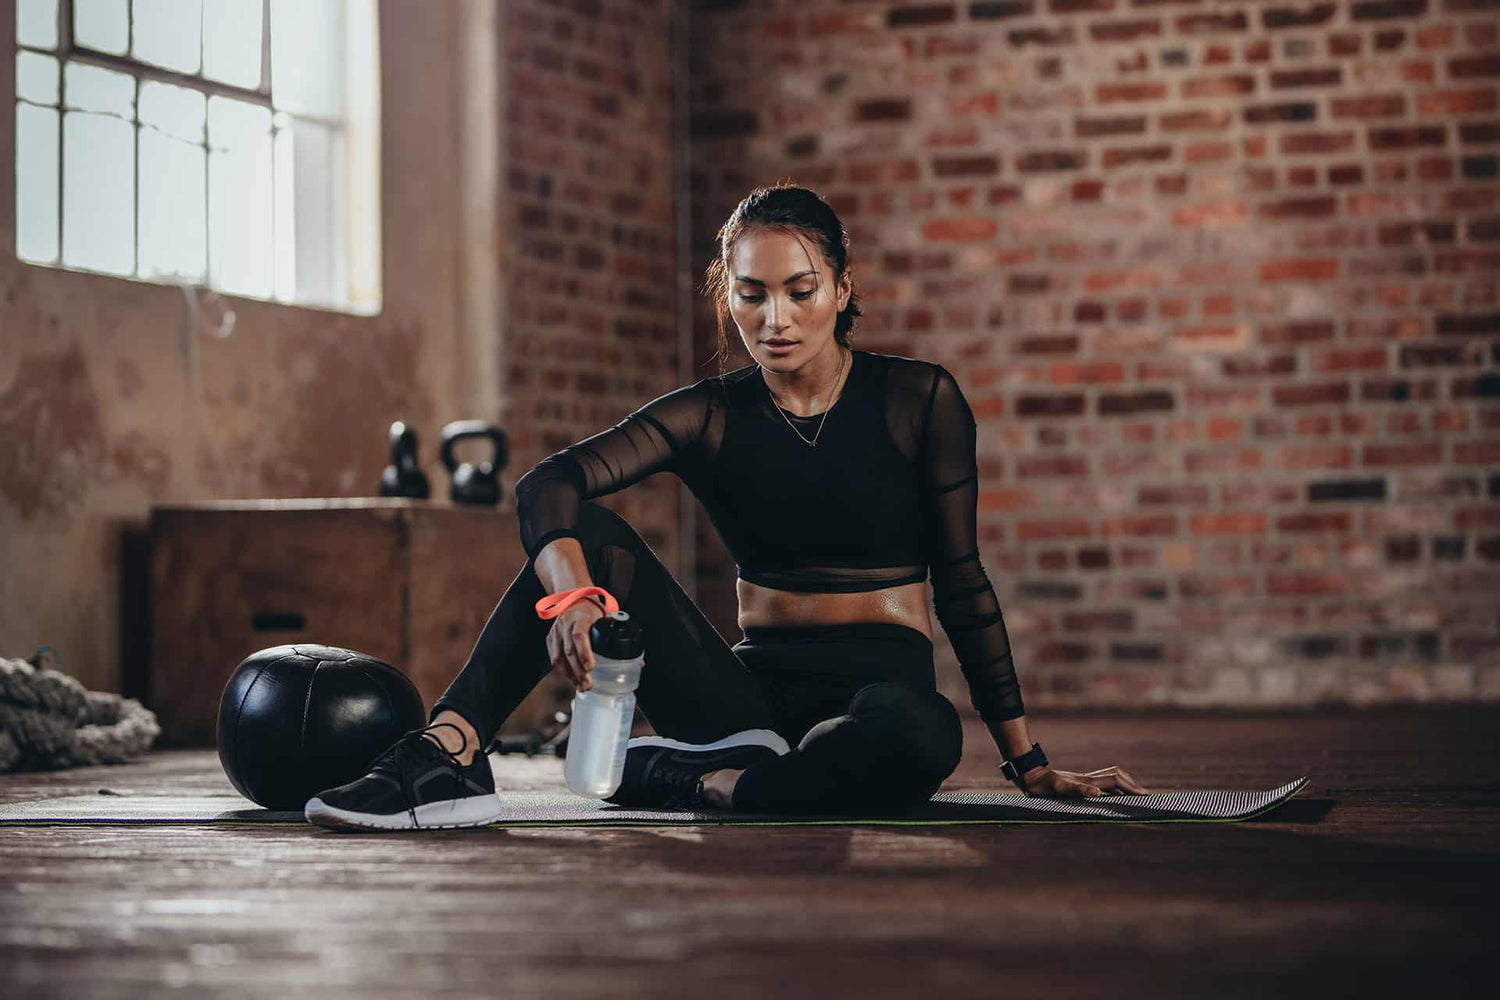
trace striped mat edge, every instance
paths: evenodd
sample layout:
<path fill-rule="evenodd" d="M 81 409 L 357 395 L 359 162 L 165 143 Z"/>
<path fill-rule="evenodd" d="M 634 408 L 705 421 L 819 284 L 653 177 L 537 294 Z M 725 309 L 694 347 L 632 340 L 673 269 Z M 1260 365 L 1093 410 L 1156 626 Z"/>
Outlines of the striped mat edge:
<path fill-rule="evenodd" d="M 1020 794 L 988 791 L 942 792 L 912 811 L 903 814 L 798 816 L 632 809 L 558 792 L 498 792 L 504 810 L 490 827 L 575 826 L 776 825 L 885 825 L 894 826 L 1104 823 L 1235 822 L 1257 817 L 1285 803 L 1305 788 L 1310 779 L 1303 777 L 1271 790 L 1184 790 L 1086 800 L 1026 798 Z M 179 797 L 95 794 L 0 804 L 0 825 L 117 824 L 243 824 L 308 825 L 300 812 L 264 810 L 240 796 Z"/>

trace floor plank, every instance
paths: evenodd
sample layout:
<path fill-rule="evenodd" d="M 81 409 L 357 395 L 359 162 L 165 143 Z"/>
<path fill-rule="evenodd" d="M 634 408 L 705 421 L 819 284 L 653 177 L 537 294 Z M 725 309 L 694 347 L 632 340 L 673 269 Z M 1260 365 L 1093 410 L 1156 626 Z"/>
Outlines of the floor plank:
<path fill-rule="evenodd" d="M 1037 827 L 529 829 L 344 836 L 308 827 L 0 827 L 0 979 L 5 997 L 155 997 L 182 990 L 197 996 L 698 996 L 1095 996 L 1153 992 L 1156 996 L 1477 995 L 1498 923 L 1500 792 L 1494 770 L 1497 709 L 1427 710 L 1316 715 L 1044 715 L 1032 722 L 1057 766 L 1081 770 L 1118 762 L 1152 788 L 1270 787 L 1306 773 L 1312 785 L 1282 812 L 1244 824 Z M 213 752 L 172 750 L 123 766 L 0 776 L 0 802 L 90 792 L 231 794 Z M 982 725 L 967 721 L 965 761 L 945 789 L 1005 787 Z M 517 789 L 562 788 L 557 759 L 493 757 L 499 787 Z"/>

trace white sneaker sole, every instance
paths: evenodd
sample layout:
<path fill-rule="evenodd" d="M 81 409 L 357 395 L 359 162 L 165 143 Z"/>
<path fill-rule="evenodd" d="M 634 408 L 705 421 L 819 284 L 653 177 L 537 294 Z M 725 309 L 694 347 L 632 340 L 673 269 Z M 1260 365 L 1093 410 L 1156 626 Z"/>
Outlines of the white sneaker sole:
<path fill-rule="evenodd" d="M 406 830 L 411 829 L 450 829 L 481 826 L 491 823 L 501 815 L 500 803 L 494 795 L 477 795 L 460 799 L 440 801 L 417 806 L 414 810 L 416 823 L 407 811 L 387 815 L 355 812 L 334 807 L 315 796 L 304 805 L 304 816 L 310 822 L 327 828 L 342 829 Z"/>
<path fill-rule="evenodd" d="M 764 729 L 751 729 L 738 732 L 714 742 L 706 744 L 694 744 L 658 736 L 639 737 L 630 739 L 627 744 L 627 749 L 639 747 L 666 747 L 691 751 L 708 751 L 743 746 L 763 746 L 772 750 L 779 756 L 790 752 L 790 748 L 785 739 L 773 731 Z"/>

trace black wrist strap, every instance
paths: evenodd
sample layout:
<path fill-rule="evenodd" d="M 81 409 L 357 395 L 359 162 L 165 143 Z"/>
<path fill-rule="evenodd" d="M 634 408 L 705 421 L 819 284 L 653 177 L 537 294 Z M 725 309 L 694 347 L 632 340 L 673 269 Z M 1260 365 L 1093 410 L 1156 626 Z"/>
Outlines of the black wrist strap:
<path fill-rule="evenodd" d="M 1033 743 L 1029 751 L 1016 757 L 1005 760 L 1001 766 L 1002 773 L 1010 780 L 1018 785 L 1022 783 L 1021 775 L 1038 766 L 1044 766 L 1048 764 L 1048 760 L 1039 743 Z"/>

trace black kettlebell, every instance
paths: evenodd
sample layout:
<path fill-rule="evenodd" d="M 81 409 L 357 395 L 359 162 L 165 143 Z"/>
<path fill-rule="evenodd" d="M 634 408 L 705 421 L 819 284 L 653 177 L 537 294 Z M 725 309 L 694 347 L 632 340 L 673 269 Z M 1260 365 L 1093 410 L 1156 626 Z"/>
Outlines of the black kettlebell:
<path fill-rule="evenodd" d="M 429 481 L 418 465 L 416 456 L 417 442 L 415 430 L 401 421 L 396 421 L 390 426 L 389 439 L 392 463 L 382 471 L 379 495 L 383 497 L 405 497 L 427 499 L 430 495 Z"/>
<path fill-rule="evenodd" d="M 454 502 L 481 505 L 498 505 L 500 496 L 499 473 L 508 459 L 507 435 L 499 427 L 482 420 L 460 420 L 448 423 L 442 428 L 440 453 L 442 461 L 452 475 L 451 497 Z M 453 449 L 460 440 L 476 437 L 488 438 L 493 446 L 492 460 L 476 463 L 457 463 Z"/>

